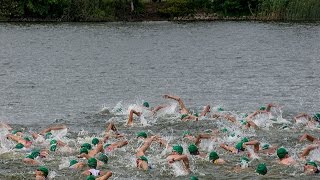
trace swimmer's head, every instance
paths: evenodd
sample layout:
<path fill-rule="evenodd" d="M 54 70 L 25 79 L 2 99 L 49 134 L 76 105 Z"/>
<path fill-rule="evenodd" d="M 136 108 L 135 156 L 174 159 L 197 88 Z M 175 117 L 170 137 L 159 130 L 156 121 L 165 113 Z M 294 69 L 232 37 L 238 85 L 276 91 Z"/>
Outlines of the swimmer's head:
<path fill-rule="evenodd" d="M 86 148 L 81 148 L 80 150 L 80 154 L 84 154 L 82 153 L 88 154 L 88 149 Z"/>
<path fill-rule="evenodd" d="M 212 130 L 210 129 L 208 129 L 203 132 L 205 133 L 212 133 Z"/>
<path fill-rule="evenodd" d="M 45 139 L 49 139 L 53 137 L 51 136 L 53 136 L 51 132 L 49 132 L 45 134 Z"/>
<path fill-rule="evenodd" d="M 280 160 L 284 158 L 288 155 L 288 151 L 284 148 L 279 148 L 277 151 L 277 156 L 278 156 Z"/>
<path fill-rule="evenodd" d="M 180 118 L 182 120 L 188 116 L 188 114 L 182 114 Z"/>
<path fill-rule="evenodd" d="M 138 139 L 140 137 L 147 138 L 147 133 L 145 132 L 138 132 L 137 135 Z"/>
<path fill-rule="evenodd" d="M 55 150 L 56 152 L 57 145 L 56 144 L 52 144 L 50 147 L 50 151 L 54 152 Z"/>
<path fill-rule="evenodd" d="M 179 145 L 176 145 L 172 147 L 172 151 L 177 153 L 181 155 L 183 152 L 183 147 Z"/>
<path fill-rule="evenodd" d="M 98 157 L 98 161 L 99 160 L 106 164 L 108 163 L 108 156 L 102 153 L 100 153 Z"/>
<path fill-rule="evenodd" d="M 262 175 L 268 174 L 267 173 L 267 169 L 266 165 L 261 163 L 261 164 L 258 165 L 256 171 L 258 173 Z"/>
<path fill-rule="evenodd" d="M 249 139 L 246 137 L 245 137 L 240 141 L 244 142 L 242 143 L 249 142 Z"/>
<path fill-rule="evenodd" d="M 39 156 L 40 155 L 40 151 L 39 150 L 35 150 L 33 151 L 32 151 L 30 155 L 34 157 L 35 158 Z"/>
<path fill-rule="evenodd" d="M 54 139 L 50 141 L 50 145 L 57 144 L 57 140 Z"/>
<path fill-rule="evenodd" d="M 240 141 L 242 142 L 237 143 L 235 147 L 238 151 L 239 150 L 244 151 L 243 143 L 245 142 Z"/>
<path fill-rule="evenodd" d="M 228 131 L 228 129 L 226 128 L 224 128 L 220 131 L 223 133 L 227 133 Z"/>
<path fill-rule="evenodd" d="M 148 159 L 144 156 L 139 156 L 141 157 L 137 158 L 148 163 Z"/>
<path fill-rule="evenodd" d="M 17 149 L 21 149 L 25 146 L 23 144 L 19 143 L 17 144 L 16 144 L 15 148 Z"/>
<path fill-rule="evenodd" d="M 17 130 L 12 130 L 11 134 L 12 133 L 13 134 L 17 134 L 18 132 L 22 132 L 21 128 L 20 130 L 15 129 Z"/>
<path fill-rule="evenodd" d="M 71 160 L 69 166 L 69 167 L 73 166 L 73 165 L 78 163 L 78 161 L 76 160 Z"/>
<path fill-rule="evenodd" d="M 198 147 L 196 145 L 192 144 L 188 146 L 189 153 L 192 155 L 198 155 L 199 154 Z"/>
<path fill-rule="evenodd" d="M 190 179 L 191 180 L 197 180 L 199 179 L 195 176 L 191 176 Z"/>
<path fill-rule="evenodd" d="M 221 112 L 225 110 L 221 107 L 218 107 L 217 110 L 219 112 Z"/>
<path fill-rule="evenodd" d="M 266 110 L 266 107 L 264 106 L 262 106 L 258 109 L 263 111 Z"/>
<path fill-rule="evenodd" d="M 95 158 L 91 158 L 89 159 L 88 160 L 88 165 L 91 169 L 92 168 L 96 169 L 97 165 L 97 160 Z"/>
<path fill-rule="evenodd" d="M 108 143 L 103 146 L 104 149 L 111 145 L 112 144 Z"/>
<path fill-rule="evenodd" d="M 45 166 L 42 166 L 38 167 L 36 171 L 37 171 L 36 174 L 37 175 L 38 175 L 42 176 L 47 177 L 49 173 L 49 171 Z"/>
<path fill-rule="evenodd" d="M 316 163 L 313 161 L 308 161 L 304 166 L 304 172 L 310 174 L 319 173 L 318 167 Z"/>
<path fill-rule="evenodd" d="M 188 136 L 186 135 L 191 136 L 191 132 L 189 131 L 184 131 L 183 133 L 183 137 Z"/>
<path fill-rule="evenodd" d="M 100 142 L 98 138 L 93 138 L 92 140 L 92 144 L 95 145 L 96 145 Z"/>
<path fill-rule="evenodd" d="M 95 180 L 95 176 L 91 175 L 87 176 L 86 180 Z"/>
<path fill-rule="evenodd" d="M 320 113 L 316 113 L 313 117 L 314 120 L 319 121 L 320 121 Z"/>
<path fill-rule="evenodd" d="M 148 102 L 145 101 L 143 104 L 143 106 L 149 108 L 150 107 Z"/>
<path fill-rule="evenodd" d="M 27 136 L 23 138 L 25 139 L 23 140 L 29 141 L 30 143 L 31 139 L 31 138 Z"/>
<path fill-rule="evenodd" d="M 244 168 L 248 167 L 248 164 L 250 160 L 246 157 L 241 157 L 240 160 L 240 165 L 243 169 Z"/>
<path fill-rule="evenodd" d="M 214 151 L 212 151 L 209 155 L 209 160 L 213 162 L 218 159 L 219 159 L 219 155 Z"/>
<path fill-rule="evenodd" d="M 81 145 L 81 148 L 86 148 L 87 150 L 91 150 L 92 148 L 91 144 L 87 143 L 85 143 Z"/>
<path fill-rule="evenodd" d="M 269 144 L 265 144 L 262 146 L 262 150 L 264 150 L 269 149 L 270 145 Z"/>

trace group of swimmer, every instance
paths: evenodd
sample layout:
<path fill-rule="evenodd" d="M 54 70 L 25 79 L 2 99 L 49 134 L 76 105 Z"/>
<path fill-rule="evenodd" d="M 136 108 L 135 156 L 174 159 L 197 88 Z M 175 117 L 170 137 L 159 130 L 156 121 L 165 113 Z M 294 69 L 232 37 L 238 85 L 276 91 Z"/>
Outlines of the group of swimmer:
<path fill-rule="evenodd" d="M 237 136 L 238 142 L 226 143 L 220 140 L 227 136 L 235 137 L 235 133 L 231 129 L 225 128 L 219 129 L 210 127 L 201 133 L 193 134 L 189 131 L 185 131 L 180 137 L 189 142 L 187 149 L 180 144 L 175 144 L 159 134 L 150 135 L 145 131 L 138 132 L 134 138 L 139 138 L 144 143 L 135 150 L 136 166 L 137 169 L 147 171 L 153 168 L 148 159 L 151 155 L 148 152 L 149 147 L 154 143 L 159 144 L 162 150 L 166 152 L 165 158 L 169 166 L 174 170 L 179 167 L 179 173 L 175 176 L 188 176 L 191 174 L 190 161 L 191 156 L 205 159 L 214 165 L 228 164 L 228 160 L 223 158 L 217 151 L 204 152 L 201 148 L 201 143 L 215 142 L 218 146 L 214 149 L 220 148 L 228 153 L 241 155 L 239 163 L 235 166 L 235 170 L 240 171 L 246 169 L 251 169 L 250 162 L 261 154 L 266 156 L 277 155 L 279 164 L 286 166 L 296 165 L 303 161 L 304 173 L 309 175 L 319 173 L 319 171 L 316 160 L 311 160 L 309 156 L 311 152 L 320 148 L 320 140 L 308 133 L 301 134 L 301 138 L 297 141 L 302 142 L 306 140 L 311 144 L 301 151 L 299 160 L 294 159 L 286 148 L 275 144 L 262 143 L 257 139 L 243 135 L 242 137 Z M 84 177 L 88 180 L 94 179 L 103 180 L 109 179 L 112 175 L 111 171 L 104 167 L 105 164 L 112 163 L 109 159 L 109 154 L 117 149 L 124 148 L 128 145 L 130 137 L 126 134 L 119 132 L 114 122 L 109 122 L 106 127 L 103 137 L 95 137 L 89 142 L 78 144 L 80 148 L 76 150 L 61 138 L 54 136 L 54 131 L 60 131 L 68 128 L 64 125 L 56 125 L 47 128 L 38 133 L 34 132 L 26 132 L 21 129 L 16 129 L 5 123 L 1 123 L 0 128 L 8 129 L 7 139 L 16 142 L 15 149 L 26 150 L 21 152 L 28 152 L 22 160 L 24 164 L 33 165 L 40 165 L 35 171 L 36 180 L 48 179 L 49 169 L 45 166 L 41 165 L 41 159 L 45 159 L 51 154 L 63 148 L 77 154 L 77 159 L 70 159 L 69 168 L 81 171 Z M 262 114 L 268 115 L 276 105 L 270 104 L 257 110 L 252 113 L 239 116 L 225 111 L 220 107 L 217 112 L 212 113 L 210 105 L 206 105 L 200 113 L 191 112 L 185 105 L 183 101 L 180 97 L 171 95 L 163 95 L 165 99 L 173 100 L 178 103 L 180 116 L 181 121 L 200 121 L 205 117 L 215 120 L 224 120 L 235 125 L 239 129 L 243 131 L 250 129 L 260 129 L 259 125 L 255 123 L 255 118 Z M 145 111 L 154 116 L 162 109 L 164 109 L 170 105 L 161 105 L 151 108 L 148 102 L 145 102 L 137 108 L 129 109 L 129 116 L 126 124 L 129 128 L 135 124 L 134 120 L 138 117 L 142 116 Z M 293 122 L 305 125 L 307 127 L 319 127 L 320 117 L 319 113 L 312 116 L 302 112 L 293 118 Z M 269 166 L 265 163 L 259 163 L 254 169 L 255 172 L 261 175 L 267 174 Z M 189 178 L 193 180 L 199 179 L 195 176 Z"/>

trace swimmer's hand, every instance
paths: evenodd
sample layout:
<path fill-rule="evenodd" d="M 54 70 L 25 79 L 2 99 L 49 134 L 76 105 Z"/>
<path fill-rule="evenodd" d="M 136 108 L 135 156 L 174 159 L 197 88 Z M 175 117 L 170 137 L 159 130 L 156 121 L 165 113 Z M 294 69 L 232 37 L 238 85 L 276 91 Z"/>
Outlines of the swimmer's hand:
<path fill-rule="evenodd" d="M 165 99 L 169 98 L 169 95 L 163 95 L 163 99 L 164 97 Z"/>

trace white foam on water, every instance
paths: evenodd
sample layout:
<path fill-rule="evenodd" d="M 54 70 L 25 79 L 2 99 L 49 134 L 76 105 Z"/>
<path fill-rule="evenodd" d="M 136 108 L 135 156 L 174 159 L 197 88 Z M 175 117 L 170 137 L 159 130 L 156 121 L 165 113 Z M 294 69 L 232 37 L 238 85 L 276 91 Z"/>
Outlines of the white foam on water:
<path fill-rule="evenodd" d="M 316 161 L 320 162 L 320 147 L 319 147 L 315 149 L 310 152 L 309 156 L 310 160 Z"/>

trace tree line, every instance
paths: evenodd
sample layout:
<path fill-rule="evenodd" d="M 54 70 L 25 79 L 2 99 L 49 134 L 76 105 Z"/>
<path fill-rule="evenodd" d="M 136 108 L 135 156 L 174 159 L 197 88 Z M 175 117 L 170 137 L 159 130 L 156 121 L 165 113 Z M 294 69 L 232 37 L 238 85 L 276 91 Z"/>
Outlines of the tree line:
<path fill-rule="evenodd" d="M 16 20 L 31 19 L 42 20 L 65 21 L 119 21 L 135 19 L 147 19 L 152 16 L 162 19 L 170 19 L 174 17 L 192 15 L 200 13 L 214 14 L 219 17 L 236 17 L 249 16 L 262 19 L 277 20 L 320 20 L 320 0 L 161 0 L 73 0 L 0 0 L 0 18 L 4 20 Z"/>

